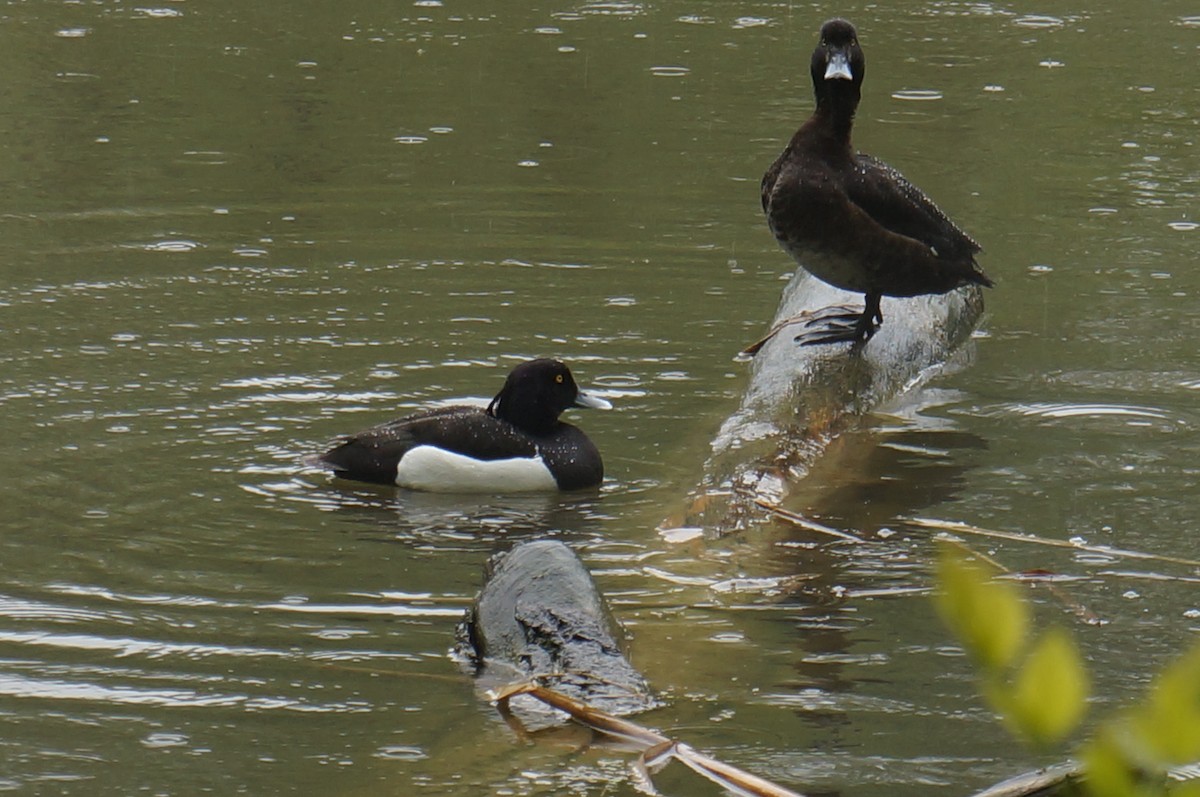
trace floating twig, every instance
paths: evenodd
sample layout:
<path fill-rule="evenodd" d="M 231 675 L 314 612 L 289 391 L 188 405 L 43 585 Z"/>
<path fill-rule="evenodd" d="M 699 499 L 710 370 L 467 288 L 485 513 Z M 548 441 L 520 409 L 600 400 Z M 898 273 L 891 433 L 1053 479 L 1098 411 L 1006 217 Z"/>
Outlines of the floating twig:
<path fill-rule="evenodd" d="M 506 707 L 511 698 L 521 694 L 529 695 L 554 708 L 565 712 L 577 722 L 604 734 L 620 740 L 640 745 L 647 748 L 670 742 L 668 738 L 635 723 L 600 711 L 560 693 L 532 682 L 511 684 L 495 691 L 490 696 L 499 706 Z"/>
<path fill-rule="evenodd" d="M 514 696 L 525 694 L 566 713 L 575 721 L 591 729 L 642 748 L 639 757 L 633 766 L 635 781 L 639 789 L 648 794 L 657 794 L 650 777 L 673 759 L 678 760 L 699 774 L 733 793 L 750 797 L 804 797 L 797 793 L 699 752 L 689 746 L 629 720 L 610 715 L 536 683 L 527 682 L 514 684 L 495 691 L 491 696 L 500 710 L 507 712 L 508 701 Z"/>
<path fill-rule="evenodd" d="M 778 517 L 807 530 L 824 534 L 848 541 L 862 543 L 863 539 L 855 535 L 817 523 L 799 514 L 783 508 L 775 504 L 760 498 L 753 499 L 754 504 Z"/>
<path fill-rule="evenodd" d="M 961 522 L 915 517 L 906 519 L 914 525 L 926 528 L 933 528 L 963 534 L 974 535 L 1083 551 L 1118 557 L 1160 561 L 1200 568 L 1200 561 L 1113 547 L 1051 539 L 1031 535 L 985 529 Z"/>
<path fill-rule="evenodd" d="M 1075 599 L 1053 582 L 1037 582 L 1045 583 L 1049 592 L 1073 614 L 1083 622 L 1089 625 L 1102 625 L 1108 622 L 1081 602 Z M 975 550 L 961 541 L 950 536 L 940 535 L 946 543 L 955 545 L 973 557 L 986 563 L 1005 575 L 1020 579 L 1021 574 L 1013 571 L 988 554 Z"/>
<path fill-rule="evenodd" d="M 739 361 L 747 360 L 753 357 L 773 338 L 781 331 L 789 326 L 809 321 L 815 313 L 811 311 L 805 311 L 797 315 L 792 316 L 772 326 L 765 336 L 740 351 L 735 359 Z"/>
<path fill-rule="evenodd" d="M 797 793 L 699 752 L 682 742 L 674 742 L 670 747 L 672 756 L 699 774 L 735 793 L 765 797 L 801 797 Z"/>
<path fill-rule="evenodd" d="M 1154 573 L 1106 570 L 1098 572 L 1096 575 L 1102 577 L 1110 577 L 1137 580 L 1141 580 L 1184 583 L 1193 584 L 1200 584 L 1200 578 L 1184 576 L 1177 576 Z"/>

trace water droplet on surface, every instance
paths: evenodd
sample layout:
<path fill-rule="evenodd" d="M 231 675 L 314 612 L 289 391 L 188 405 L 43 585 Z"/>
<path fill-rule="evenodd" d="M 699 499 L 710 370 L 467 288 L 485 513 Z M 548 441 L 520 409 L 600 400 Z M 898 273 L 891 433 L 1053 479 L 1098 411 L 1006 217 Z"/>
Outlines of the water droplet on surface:
<path fill-rule="evenodd" d="M 142 744 L 148 748 L 159 749 L 184 746 L 188 743 L 189 739 L 187 735 L 181 733 L 161 732 L 155 732 L 148 735 L 142 740 Z"/>
<path fill-rule="evenodd" d="M 1028 14 L 1020 17 L 1014 20 L 1012 24 L 1022 27 L 1034 29 L 1042 29 L 1060 27 L 1065 24 L 1063 19 L 1054 16 Z"/>
<path fill-rule="evenodd" d="M 198 242 L 179 239 L 181 240 L 166 240 L 149 243 L 142 246 L 146 251 L 159 252 L 179 253 L 190 252 L 198 249 L 202 246 Z"/>
<path fill-rule="evenodd" d="M 141 17 L 156 18 L 173 18 L 182 17 L 184 13 L 180 10 L 171 8 L 139 8 L 135 10 Z"/>
<path fill-rule="evenodd" d="M 393 745 L 380 747 L 376 754 L 380 758 L 389 760 L 406 761 L 417 761 L 422 760 L 428 757 L 426 753 L 420 748 L 415 746 Z"/>
<path fill-rule="evenodd" d="M 893 99 L 908 101 L 934 101 L 943 99 L 944 95 L 940 92 L 935 90 L 916 89 L 910 90 L 903 90 L 895 92 L 891 95 Z"/>

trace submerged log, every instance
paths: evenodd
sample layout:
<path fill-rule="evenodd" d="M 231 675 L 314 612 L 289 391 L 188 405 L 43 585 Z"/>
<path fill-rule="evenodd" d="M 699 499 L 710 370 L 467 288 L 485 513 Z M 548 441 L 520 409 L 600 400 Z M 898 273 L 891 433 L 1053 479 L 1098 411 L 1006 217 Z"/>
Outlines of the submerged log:
<path fill-rule="evenodd" d="M 859 348 L 844 344 L 800 346 L 793 339 L 803 328 L 803 319 L 830 305 L 862 303 L 859 296 L 833 288 L 799 269 L 784 290 L 769 336 L 753 356 L 750 381 L 739 407 L 723 424 L 714 440 L 703 478 L 684 513 L 665 522 L 663 526 L 695 526 L 720 535 L 744 527 L 758 500 L 778 505 L 826 448 L 850 423 L 916 385 L 943 366 L 972 333 L 984 308 L 979 287 L 960 288 L 944 295 L 883 300 L 884 321 L 878 332 Z"/>
<path fill-rule="evenodd" d="M 511 550 L 494 555 L 486 565 L 483 586 L 459 629 L 459 651 L 475 666 L 482 689 L 533 680 L 614 716 L 636 713 L 658 705 L 642 675 L 631 666 L 624 653 L 624 636 L 584 565 L 569 547 L 558 541 L 546 540 L 520 543 Z M 552 715 L 540 717 L 521 717 L 527 726 L 534 727 L 560 721 Z"/>
<path fill-rule="evenodd" d="M 459 629 L 460 653 L 475 664 L 481 682 L 495 685 L 486 690 L 512 728 L 522 735 L 559 722 L 565 717 L 604 738 L 625 745 L 639 754 L 634 766 L 634 780 L 641 792 L 656 794 L 651 775 L 674 759 L 733 793 L 756 797 L 798 797 L 802 795 L 718 760 L 622 716 L 658 706 L 642 676 L 629 663 L 621 650 L 619 629 L 584 565 L 568 547 L 557 540 L 520 543 L 510 551 L 493 556 L 486 565 L 483 587 Z"/>
<path fill-rule="evenodd" d="M 975 793 L 972 797 L 1069 797 L 1083 793 L 1081 786 L 1082 771 L 1076 762 L 1065 762 L 1059 764 L 1024 773 L 996 784 L 983 791 Z"/>

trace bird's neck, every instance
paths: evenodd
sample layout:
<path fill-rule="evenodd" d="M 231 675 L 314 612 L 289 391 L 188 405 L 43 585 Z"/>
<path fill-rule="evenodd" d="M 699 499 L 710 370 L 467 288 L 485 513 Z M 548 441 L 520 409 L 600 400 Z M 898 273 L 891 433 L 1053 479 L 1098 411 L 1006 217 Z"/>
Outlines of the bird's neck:
<path fill-rule="evenodd" d="M 495 417 L 507 422 L 519 429 L 535 436 L 543 436 L 552 433 L 559 423 L 557 417 L 539 403 L 508 400 L 502 394 L 494 399 L 487 411 Z"/>
<path fill-rule="evenodd" d="M 796 133 L 792 142 L 793 147 L 802 146 L 809 151 L 820 152 L 825 159 L 830 161 L 853 159 L 853 149 L 851 143 L 851 136 L 853 121 L 853 112 L 846 114 L 835 113 L 826 106 L 819 106 L 813 115 Z"/>
<path fill-rule="evenodd" d="M 849 150 L 854 117 L 860 100 L 860 92 L 858 86 L 847 81 L 830 81 L 817 87 L 816 96 L 817 106 L 812 119 L 834 137 L 844 142 Z"/>

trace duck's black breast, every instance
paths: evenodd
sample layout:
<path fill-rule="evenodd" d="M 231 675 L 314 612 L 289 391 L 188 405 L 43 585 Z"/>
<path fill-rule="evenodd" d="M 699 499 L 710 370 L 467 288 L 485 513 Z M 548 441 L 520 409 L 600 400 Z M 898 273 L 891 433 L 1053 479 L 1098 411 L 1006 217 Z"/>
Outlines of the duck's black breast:
<path fill-rule="evenodd" d="M 602 459 L 597 448 L 582 430 L 570 424 L 560 422 L 551 434 L 534 438 L 543 459 L 561 490 L 574 490 L 597 486 L 602 482 L 604 474 Z"/>

